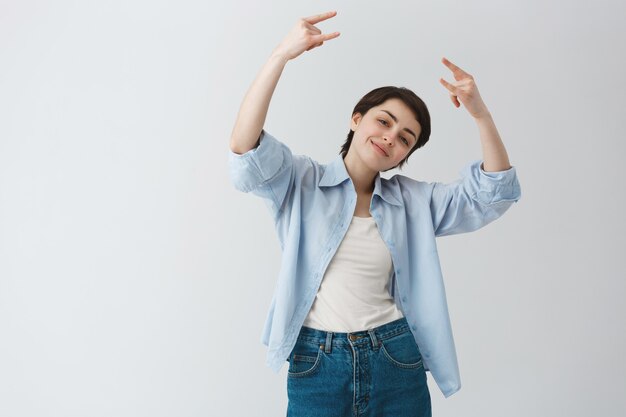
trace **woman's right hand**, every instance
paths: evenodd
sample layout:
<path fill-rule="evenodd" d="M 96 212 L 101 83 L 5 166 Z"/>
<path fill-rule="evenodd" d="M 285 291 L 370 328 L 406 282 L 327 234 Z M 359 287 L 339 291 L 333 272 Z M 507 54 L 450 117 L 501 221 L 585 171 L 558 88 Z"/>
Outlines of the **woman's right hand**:
<path fill-rule="evenodd" d="M 328 34 L 322 34 L 320 30 L 313 25 L 335 16 L 337 11 L 329 12 L 299 19 L 291 31 L 274 50 L 274 53 L 283 56 L 288 60 L 294 59 L 305 51 L 308 51 L 323 44 L 323 42 L 337 37 L 341 33 L 335 32 Z"/>

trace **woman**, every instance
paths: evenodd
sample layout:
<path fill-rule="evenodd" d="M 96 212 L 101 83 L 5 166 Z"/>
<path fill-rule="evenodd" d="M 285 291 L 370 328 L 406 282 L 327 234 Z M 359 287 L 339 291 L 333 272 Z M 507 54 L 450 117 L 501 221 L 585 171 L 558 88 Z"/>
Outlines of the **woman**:
<path fill-rule="evenodd" d="M 369 92 L 357 103 L 350 120 L 350 131 L 339 155 L 330 164 L 321 164 L 304 155 L 294 155 L 288 147 L 263 129 L 269 102 L 286 62 L 340 35 L 336 32 L 326 35 L 313 25 L 336 15 L 336 11 L 301 19 L 274 51 L 243 100 L 231 138 L 229 157 L 232 181 L 237 189 L 263 197 L 272 214 L 283 252 L 281 269 L 261 340 L 268 348 L 267 364 L 277 372 L 288 361 L 288 416 L 431 416 L 431 403 L 425 373 L 429 370 L 446 398 L 460 389 L 460 380 L 435 237 L 477 230 L 502 215 L 521 195 L 519 182 L 490 115 L 471 76 L 444 58 L 443 62 L 452 72 L 456 81 L 452 84 L 440 79 L 456 107 L 463 104 L 479 125 L 484 159 L 472 162 L 461 173 L 463 179 L 449 184 L 421 182 L 399 174 L 388 180 L 380 177 L 380 172 L 402 166 L 412 152 L 425 145 L 430 135 L 430 117 L 425 103 L 407 88 L 383 87 Z"/>

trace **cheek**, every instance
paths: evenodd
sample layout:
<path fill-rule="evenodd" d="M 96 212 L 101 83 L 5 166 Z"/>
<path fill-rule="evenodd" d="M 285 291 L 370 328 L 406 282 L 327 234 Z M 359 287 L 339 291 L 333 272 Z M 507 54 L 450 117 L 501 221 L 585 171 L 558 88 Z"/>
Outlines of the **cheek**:
<path fill-rule="evenodd" d="M 398 163 L 406 158 L 409 152 L 407 151 L 405 152 L 404 152 L 400 155 L 398 157 L 397 161 Z"/>

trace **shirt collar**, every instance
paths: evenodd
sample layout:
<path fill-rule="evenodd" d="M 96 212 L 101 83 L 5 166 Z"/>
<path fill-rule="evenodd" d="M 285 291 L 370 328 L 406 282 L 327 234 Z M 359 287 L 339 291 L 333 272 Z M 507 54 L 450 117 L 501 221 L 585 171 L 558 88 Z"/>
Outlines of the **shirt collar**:
<path fill-rule="evenodd" d="M 350 178 L 344 163 L 343 156 L 339 153 L 331 163 L 327 164 L 324 173 L 319 182 L 319 187 L 329 187 L 338 185 Z M 380 177 L 380 173 L 377 173 L 375 180 L 375 185 L 373 194 L 377 195 L 390 204 L 398 206 L 403 206 L 399 188 L 397 186 L 391 186 L 388 180 Z"/>

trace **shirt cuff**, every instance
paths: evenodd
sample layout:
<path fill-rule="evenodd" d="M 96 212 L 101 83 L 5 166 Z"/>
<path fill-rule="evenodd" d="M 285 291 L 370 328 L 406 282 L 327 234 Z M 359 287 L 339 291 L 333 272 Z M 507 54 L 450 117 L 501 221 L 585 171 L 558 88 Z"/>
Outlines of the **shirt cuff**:
<path fill-rule="evenodd" d="M 282 147 L 285 146 L 273 136 L 263 129 L 259 138 L 259 143 L 257 147 L 253 148 L 242 154 L 238 154 L 229 149 L 229 164 L 231 179 L 235 188 L 241 191 L 249 192 L 274 176 L 274 175 L 282 166 L 284 157 Z"/>
<path fill-rule="evenodd" d="M 516 167 L 512 166 L 509 169 L 501 171 L 484 171 L 481 166 L 484 160 L 475 160 L 466 165 L 460 172 L 461 176 L 463 177 L 466 188 L 477 201 L 483 204 L 492 204 L 504 201 L 518 201 L 521 196 L 521 188 L 517 176 Z"/>

